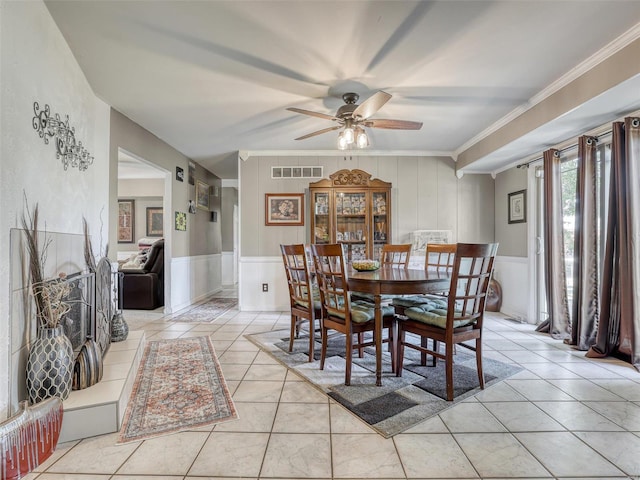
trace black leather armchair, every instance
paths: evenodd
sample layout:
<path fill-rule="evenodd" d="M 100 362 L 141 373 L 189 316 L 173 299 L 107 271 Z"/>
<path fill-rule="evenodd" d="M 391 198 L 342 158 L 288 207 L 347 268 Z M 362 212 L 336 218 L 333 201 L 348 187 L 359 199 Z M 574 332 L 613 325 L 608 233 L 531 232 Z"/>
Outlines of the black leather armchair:
<path fill-rule="evenodd" d="M 125 309 L 154 309 L 164 305 L 164 239 L 155 242 L 151 247 L 147 260 L 141 268 L 129 269 L 125 268 L 120 270 L 123 274 L 122 293 L 122 307 Z"/>

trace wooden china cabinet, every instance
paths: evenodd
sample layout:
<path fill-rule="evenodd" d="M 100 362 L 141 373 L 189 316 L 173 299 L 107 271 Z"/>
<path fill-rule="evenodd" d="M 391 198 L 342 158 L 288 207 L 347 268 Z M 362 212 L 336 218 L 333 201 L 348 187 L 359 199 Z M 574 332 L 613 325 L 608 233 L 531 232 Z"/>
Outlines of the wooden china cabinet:
<path fill-rule="evenodd" d="M 311 203 L 311 244 L 342 243 L 345 247 L 345 252 L 348 261 L 364 259 L 380 259 L 382 246 L 391 242 L 391 184 L 378 179 L 372 179 L 369 173 L 357 169 L 351 170 L 345 169 L 334 173 L 328 178 L 309 184 Z"/>

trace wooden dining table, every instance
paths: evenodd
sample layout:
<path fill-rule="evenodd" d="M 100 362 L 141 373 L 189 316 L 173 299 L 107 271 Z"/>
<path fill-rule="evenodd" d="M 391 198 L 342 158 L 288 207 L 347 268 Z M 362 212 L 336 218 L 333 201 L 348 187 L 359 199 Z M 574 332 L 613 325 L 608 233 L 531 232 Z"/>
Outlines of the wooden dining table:
<path fill-rule="evenodd" d="M 382 318 L 381 295 L 407 295 L 436 293 L 449 291 L 451 275 L 445 271 L 438 271 L 434 269 L 410 269 L 387 265 L 373 271 L 358 271 L 352 268 L 347 271 L 347 279 L 349 291 L 365 292 L 373 295 L 375 300 L 374 338 L 376 355 L 376 386 L 382 386 Z"/>

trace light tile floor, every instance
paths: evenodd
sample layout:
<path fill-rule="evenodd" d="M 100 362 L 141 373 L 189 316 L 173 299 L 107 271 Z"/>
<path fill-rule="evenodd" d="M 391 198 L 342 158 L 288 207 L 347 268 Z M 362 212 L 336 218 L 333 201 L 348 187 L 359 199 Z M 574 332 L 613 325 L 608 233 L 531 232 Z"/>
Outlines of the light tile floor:
<path fill-rule="evenodd" d="M 229 479 L 436 478 L 640 478 L 640 374 L 628 364 L 614 359 L 592 360 L 556 340 L 535 332 L 532 326 L 509 321 L 499 314 L 488 314 L 485 332 L 485 356 L 521 365 L 525 370 L 397 436 L 386 440 L 336 403 L 287 370 L 244 338 L 245 334 L 289 327 L 288 312 L 240 312 L 233 310 L 211 324 L 178 324 L 158 312 L 124 312 L 131 327 L 145 330 L 149 340 L 210 334 L 240 416 L 239 420 L 126 445 L 115 445 L 116 433 L 60 445 L 52 458 L 28 477 L 43 480 Z M 230 289 L 222 294 L 229 297 L 236 293 Z"/>

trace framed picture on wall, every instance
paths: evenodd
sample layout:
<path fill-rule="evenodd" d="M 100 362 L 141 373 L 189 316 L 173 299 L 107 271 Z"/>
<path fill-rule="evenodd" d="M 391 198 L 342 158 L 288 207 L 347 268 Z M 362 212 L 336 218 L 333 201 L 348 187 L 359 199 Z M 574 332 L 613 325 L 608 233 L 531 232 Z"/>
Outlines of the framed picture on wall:
<path fill-rule="evenodd" d="M 163 237 L 163 207 L 146 207 L 146 223 L 147 221 L 146 236 L 149 237 Z"/>
<path fill-rule="evenodd" d="M 526 190 L 521 190 L 514 192 L 508 194 L 508 224 L 521 223 L 526 223 Z"/>
<path fill-rule="evenodd" d="M 196 179 L 196 207 L 205 210 L 209 211 L 209 185 L 198 179 Z"/>
<path fill-rule="evenodd" d="M 189 161 L 188 166 L 188 182 L 191 186 L 195 184 L 195 163 Z"/>
<path fill-rule="evenodd" d="M 270 226 L 275 226 L 279 225 L 286 226 L 304 226 L 304 194 L 286 193 L 288 194 L 271 194 L 267 193 L 265 196 L 265 225 Z"/>
<path fill-rule="evenodd" d="M 186 231 L 187 227 L 187 214 L 183 212 L 177 212 L 176 210 L 175 215 L 175 230 L 182 231 Z"/>
<path fill-rule="evenodd" d="M 133 243 L 135 235 L 135 201 L 132 199 L 122 199 L 118 201 L 118 243 Z"/>

